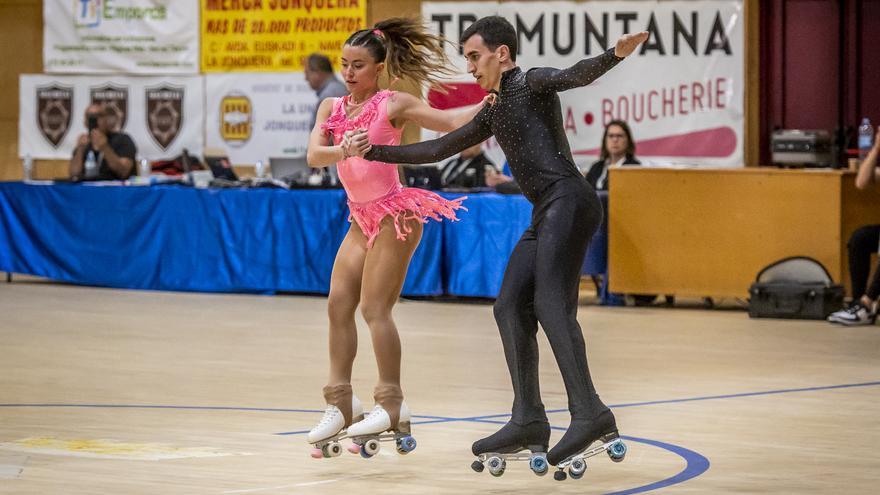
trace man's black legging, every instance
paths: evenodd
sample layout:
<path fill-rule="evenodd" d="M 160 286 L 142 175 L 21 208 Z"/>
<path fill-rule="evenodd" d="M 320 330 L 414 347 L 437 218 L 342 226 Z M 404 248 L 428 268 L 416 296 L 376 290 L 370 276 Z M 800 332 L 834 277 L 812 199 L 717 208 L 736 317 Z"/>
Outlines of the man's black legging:
<path fill-rule="evenodd" d="M 517 244 L 510 258 L 494 309 L 514 390 L 512 422 L 521 425 L 534 421 L 547 421 L 540 395 L 538 379 L 538 350 L 536 335 L 539 321 L 546 334 L 561 372 L 569 401 L 569 408 L 573 417 L 591 418 L 607 409 L 598 398 L 589 373 L 582 331 L 576 318 L 580 272 L 589 241 L 602 220 L 602 207 L 594 191 L 583 181 L 573 179 L 557 182 L 534 207 L 531 224 Z"/>
<path fill-rule="evenodd" d="M 869 225 L 857 229 L 849 239 L 848 246 L 849 267 L 853 293 L 853 301 L 858 301 L 864 294 L 874 302 L 880 297 L 880 265 L 875 271 L 869 288 L 867 285 L 870 274 L 871 255 L 878 252 L 880 248 L 880 225 Z"/>

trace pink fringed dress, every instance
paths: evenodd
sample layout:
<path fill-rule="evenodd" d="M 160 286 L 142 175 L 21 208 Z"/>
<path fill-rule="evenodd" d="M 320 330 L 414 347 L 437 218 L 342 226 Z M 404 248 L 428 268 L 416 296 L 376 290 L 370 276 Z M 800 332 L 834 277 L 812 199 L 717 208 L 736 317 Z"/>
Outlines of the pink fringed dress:
<path fill-rule="evenodd" d="M 463 207 L 460 203 L 466 198 L 460 198 L 450 201 L 430 191 L 420 189 L 403 187 L 400 182 L 396 165 L 370 161 L 360 157 L 349 157 L 337 163 L 339 177 L 346 191 L 351 215 L 350 220 L 356 221 L 368 240 L 367 247 L 371 247 L 379 233 L 381 222 L 386 216 L 392 216 L 397 238 L 404 241 L 411 229 L 405 225 L 405 220 L 414 219 L 426 224 L 429 218 L 439 221 L 443 218 L 457 220 L 455 210 Z M 350 120 L 345 113 L 345 104 L 350 96 L 335 99 L 331 115 L 322 126 L 323 130 L 333 134 L 335 142 L 341 142 L 343 135 L 346 131 L 364 128 L 368 130 L 368 136 L 371 144 L 396 145 L 400 143 L 402 129 L 395 129 L 387 116 L 387 100 L 394 92 L 383 89 L 366 102 L 358 115 Z"/>

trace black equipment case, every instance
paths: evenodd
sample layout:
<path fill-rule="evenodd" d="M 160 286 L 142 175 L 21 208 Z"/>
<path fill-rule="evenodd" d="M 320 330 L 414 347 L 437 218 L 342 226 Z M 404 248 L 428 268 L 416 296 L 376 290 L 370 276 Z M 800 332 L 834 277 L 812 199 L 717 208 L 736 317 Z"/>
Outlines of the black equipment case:
<path fill-rule="evenodd" d="M 791 257 L 777 261 L 760 271 L 755 282 L 750 286 L 749 316 L 753 318 L 776 318 L 821 320 L 843 307 L 844 287 L 834 283 L 830 275 L 822 264 L 812 258 L 804 257 Z"/>

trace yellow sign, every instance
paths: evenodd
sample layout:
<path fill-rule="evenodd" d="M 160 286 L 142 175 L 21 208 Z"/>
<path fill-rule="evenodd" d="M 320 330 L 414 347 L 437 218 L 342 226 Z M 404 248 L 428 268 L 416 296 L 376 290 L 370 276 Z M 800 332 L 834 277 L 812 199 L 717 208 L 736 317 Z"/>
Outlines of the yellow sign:
<path fill-rule="evenodd" d="M 252 108 L 250 100 L 246 96 L 240 95 L 227 95 L 221 100 L 220 124 L 221 137 L 229 144 L 233 146 L 238 146 L 242 145 L 250 138 L 252 129 Z"/>
<path fill-rule="evenodd" d="M 343 43 L 354 32 L 366 26 L 366 0 L 201 0 L 201 68 L 203 72 L 269 72 L 302 71 L 304 58 L 315 52 L 326 54 L 337 69 Z"/>

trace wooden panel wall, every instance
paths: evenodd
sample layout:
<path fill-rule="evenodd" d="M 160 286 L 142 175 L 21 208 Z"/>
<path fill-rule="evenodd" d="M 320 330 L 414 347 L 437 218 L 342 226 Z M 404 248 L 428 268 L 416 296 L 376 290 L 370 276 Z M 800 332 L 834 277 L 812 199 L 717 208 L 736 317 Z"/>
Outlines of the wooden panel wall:
<path fill-rule="evenodd" d="M 42 50 L 43 42 L 42 19 L 42 2 L 38 0 L 3 0 L 0 4 L 0 57 L 3 69 L 0 73 L 0 180 L 16 180 L 21 178 L 21 164 L 17 156 L 18 141 L 19 75 L 23 73 L 42 73 Z"/>
<path fill-rule="evenodd" d="M 788 256 L 810 256 L 822 262 L 836 281 L 848 282 L 846 244 L 853 231 L 863 225 L 880 223 L 880 190 L 856 191 L 853 173 L 833 170 L 787 170 L 764 168 L 716 170 L 685 169 L 681 170 L 626 167 L 612 170 L 609 216 L 609 264 L 611 288 L 614 292 L 706 296 L 744 297 L 759 270 L 772 262 Z"/>

